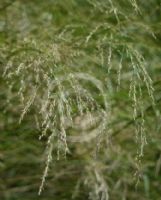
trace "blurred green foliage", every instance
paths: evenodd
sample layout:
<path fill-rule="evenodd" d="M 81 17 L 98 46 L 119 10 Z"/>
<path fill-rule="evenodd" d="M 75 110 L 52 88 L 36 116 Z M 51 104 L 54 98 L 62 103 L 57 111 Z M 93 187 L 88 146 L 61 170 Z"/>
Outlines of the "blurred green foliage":
<path fill-rule="evenodd" d="M 55 0 L 42 1 L 38 0 L 1 0 L 0 7 L 0 71 L 1 75 L 0 82 L 0 128 L 1 132 L 0 139 L 0 200 L 35 200 L 39 199 L 46 200 L 54 199 L 59 200 L 78 199 L 107 200 L 109 195 L 109 200 L 161 200 L 161 190 L 161 127 L 160 123 L 161 99 L 161 47 L 161 0 L 118 0 L 65 0 L 61 1 Z M 101 81 L 110 105 L 110 121 L 104 134 L 109 136 L 103 138 L 97 156 L 93 156 L 97 146 L 97 141 L 93 140 L 88 143 L 68 143 L 70 152 L 65 157 L 62 149 L 59 161 L 57 158 L 57 143 L 53 149 L 53 160 L 50 165 L 44 188 L 40 197 L 38 193 L 47 155 L 45 151 L 47 141 L 52 129 L 48 130 L 46 135 L 39 141 L 42 129 L 39 129 L 37 120 L 41 122 L 41 118 L 37 109 L 48 86 L 42 75 L 46 74 L 51 81 L 56 77 L 63 76 L 67 78 L 67 74 L 80 72 L 89 74 Z M 144 157 L 139 157 L 142 141 L 136 142 L 135 127 L 142 122 L 141 108 L 144 112 L 147 144 L 144 148 Z M 137 97 L 138 104 L 134 106 L 133 99 L 129 99 L 129 91 L 132 77 L 140 73 L 141 80 L 136 78 L 136 91 L 142 90 L 142 99 Z M 24 107 L 29 97 L 34 95 L 32 89 L 39 86 L 38 96 L 20 124 L 19 120 Z M 82 82 L 80 83 L 90 91 L 95 101 L 104 109 L 102 101 L 95 86 Z M 20 64 L 30 67 L 20 72 L 16 71 Z M 154 93 L 147 91 L 151 85 L 149 75 L 153 81 Z M 23 95 L 24 104 L 19 96 L 25 83 Z M 149 77 L 142 68 L 142 59 L 140 55 L 144 57 L 144 66 Z M 133 118 L 133 109 L 137 111 L 136 122 Z M 77 112 L 76 104 L 73 104 L 73 113 Z M 151 95 L 154 95 L 156 105 L 154 106 Z M 72 134 L 72 130 L 68 129 L 67 133 Z M 37 82 L 36 73 L 40 75 Z M 33 71 L 40 68 L 43 71 Z M 136 64 L 137 73 L 134 68 Z"/>

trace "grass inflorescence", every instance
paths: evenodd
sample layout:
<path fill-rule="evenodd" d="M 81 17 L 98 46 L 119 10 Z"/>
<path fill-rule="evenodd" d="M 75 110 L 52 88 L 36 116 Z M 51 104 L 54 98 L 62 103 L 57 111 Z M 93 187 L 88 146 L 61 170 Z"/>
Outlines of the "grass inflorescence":
<path fill-rule="evenodd" d="M 3 74 L 3 78 L 7 83 L 7 105 L 13 107 L 15 98 L 18 103 L 17 108 L 20 126 L 30 117 L 35 120 L 34 129 L 38 131 L 40 141 L 46 142 L 45 161 L 45 167 L 39 190 L 41 195 L 48 176 L 50 177 L 50 167 L 54 164 L 60 167 L 54 166 L 56 172 L 66 171 L 70 180 L 73 170 L 78 170 L 79 175 L 76 174 L 77 183 L 74 191 L 69 198 L 76 198 L 81 197 L 81 189 L 92 200 L 125 199 L 129 198 L 134 199 L 136 195 L 132 196 L 130 187 L 134 182 L 126 177 L 137 176 L 137 180 L 142 179 L 144 183 L 145 193 L 149 196 L 146 173 L 144 176 L 141 162 L 144 152 L 144 148 L 148 142 L 148 138 L 153 138 L 149 132 L 148 121 L 152 120 L 147 113 L 151 108 L 158 117 L 160 112 L 156 105 L 159 101 L 155 101 L 155 80 L 159 80 L 156 74 L 159 69 L 159 49 L 157 43 L 159 32 L 158 26 L 160 15 L 149 12 L 152 3 L 158 8 L 157 1 L 146 3 L 134 0 L 122 1 L 115 0 L 101 1 L 92 0 L 74 1 L 76 0 L 60 2 L 61 1 L 34 2 L 30 1 L 23 3 L 17 0 L 13 2 L 4 1 L 0 15 L 2 21 L 0 25 L 2 46 L 1 51 Z M 82 163 L 82 170 L 74 160 L 75 154 Z M 69 166 L 63 167 L 64 157 Z M 129 167 L 135 173 L 129 175 Z M 117 175 L 117 171 L 123 174 Z M 87 191 L 82 189 L 86 187 Z"/>

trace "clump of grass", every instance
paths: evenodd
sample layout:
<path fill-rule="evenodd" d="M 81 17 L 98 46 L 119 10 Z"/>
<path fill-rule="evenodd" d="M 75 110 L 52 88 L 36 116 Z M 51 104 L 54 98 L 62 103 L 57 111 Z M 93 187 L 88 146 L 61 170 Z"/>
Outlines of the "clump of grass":
<path fill-rule="evenodd" d="M 153 82 L 148 72 L 146 60 L 143 55 L 149 48 L 142 38 L 148 36 L 153 43 L 156 38 L 152 26 L 143 18 L 141 21 L 139 16 L 144 15 L 144 11 L 135 0 L 123 1 L 102 1 L 88 0 L 81 3 L 74 1 L 68 4 L 68 8 L 65 7 L 63 3 L 57 1 L 49 4 L 56 6 L 52 11 L 57 13 L 56 18 L 56 22 L 52 20 L 52 15 L 47 7 L 47 13 L 44 13 L 43 8 L 44 4 L 37 8 L 42 12 L 42 16 L 36 18 L 36 22 L 32 24 L 33 16 L 25 12 L 23 16 L 27 22 L 26 26 L 31 25 L 29 31 L 25 27 L 22 30 L 17 23 L 20 19 L 21 14 L 17 10 L 25 6 L 16 0 L 11 13 L 7 12 L 8 16 L 6 20 L 12 18 L 13 13 L 17 13 L 15 21 L 7 23 L 7 29 L 9 33 L 6 40 L 13 41 L 15 45 L 5 44 L 5 54 L 4 71 L 3 75 L 8 81 L 10 92 L 19 96 L 22 111 L 19 122 L 23 121 L 24 117 L 28 114 L 34 113 L 38 129 L 42 132 L 40 139 L 47 138 L 46 157 L 46 164 L 38 194 L 42 193 L 51 162 L 55 159 L 60 160 L 61 156 L 66 157 L 71 153 L 70 145 L 75 145 L 79 149 L 79 143 L 87 143 L 87 148 L 99 150 L 103 156 L 107 155 L 106 148 L 109 144 L 110 137 L 114 132 L 115 127 L 112 123 L 117 125 L 118 115 L 115 110 L 119 113 L 123 111 L 119 101 L 114 105 L 116 92 L 125 91 L 127 99 L 125 100 L 127 109 L 131 107 L 126 115 L 128 119 L 133 115 L 133 123 L 135 126 L 136 140 L 139 145 L 138 157 L 142 157 L 144 153 L 144 147 L 147 143 L 144 106 L 150 96 L 150 104 L 155 105 Z M 99 162 L 95 161 L 93 157 L 88 157 L 89 161 L 85 164 L 85 172 L 87 176 L 83 177 L 84 183 L 90 189 L 89 196 L 91 200 L 100 199 L 105 200 L 109 199 L 110 192 L 110 188 L 103 172 L 105 169 L 99 169 Z M 31 8 L 34 13 L 38 13 L 32 5 L 35 4 L 30 2 L 26 8 L 28 13 Z M 41 32 L 36 23 L 46 28 L 47 31 Z M 79 11 L 78 16 L 72 14 L 75 8 Z M 102 158 L 102 165 L 106 168 L 104 161 L 107 158 Z M 86 12 L 89 12 L 89 20 L 85 20 L 87 16 Z M 11 30 L 16 34 L 14 39 Z M 56 154 L 53 153 L 56 148 Z M 85 12 L 84 5 L 86 6 Z"/>

